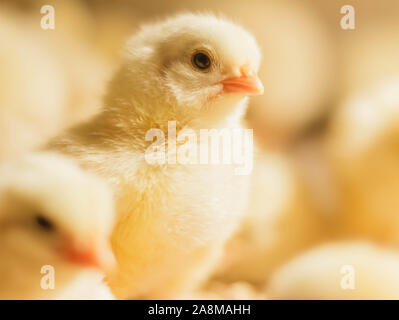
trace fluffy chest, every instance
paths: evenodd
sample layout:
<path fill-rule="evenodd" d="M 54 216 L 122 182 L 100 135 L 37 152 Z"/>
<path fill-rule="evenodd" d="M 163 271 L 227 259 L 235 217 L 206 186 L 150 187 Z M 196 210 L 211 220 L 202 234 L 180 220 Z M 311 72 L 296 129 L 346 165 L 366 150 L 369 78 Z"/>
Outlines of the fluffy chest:
<path fill-rule="evenodd" d="M 178 245 L 183 239 L 187 245 L 201 245 L 216 238 L 228 236 L 236 226 L 246 208 L 248 192 L 248 176 L 240 176 L 235 174 L 235 166 L 222 164 L 218 165 L 183 165 L 155 166 L 135 157 L 122 159 L 118 158 L 111 161 L 112 165 L 104 163 L 104 168 L 96 170 L 104 174 L 114 187 L 121 234 L 132 241 L 139 242 L 137 238 L 146 237 L 150 234 L 162 241 L 174 242 Z"/>

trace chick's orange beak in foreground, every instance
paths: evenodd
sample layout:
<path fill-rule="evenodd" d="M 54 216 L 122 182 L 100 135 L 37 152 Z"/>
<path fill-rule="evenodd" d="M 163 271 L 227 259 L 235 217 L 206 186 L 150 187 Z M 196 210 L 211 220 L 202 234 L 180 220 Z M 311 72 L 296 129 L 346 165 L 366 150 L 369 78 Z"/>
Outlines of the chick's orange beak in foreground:
<path fill-rule="evenodd" d="M 241 76 L 227 78 L 221 82 L 223 86 L 223 91 L 226 93 L 239 93 L 247 95 L 259 95 L 263 94 L 264 90 L 263 86 L 260 80 L 257 75 L 254 71 L 250 69 L 249 65 L 245 64 L 240 69 Z"/>
<path fill-rule="evenodd" d="M 101 254 L 100 249 L 99 251 L 100 246 L 96 244 L 96 243 L 93 239 L 88 246 L 82 246 L 70 239 L 66 243 L 66 247 L 64 250 L 64 256 L 67 261 L 73 264 L 77 265 L 81 267 L 88 267 L 97 268 L 103 270 L 110 268 L 114 262 L 112 254 L 110 252 L 108 245 L 104 249 L 107 254 Z"/>

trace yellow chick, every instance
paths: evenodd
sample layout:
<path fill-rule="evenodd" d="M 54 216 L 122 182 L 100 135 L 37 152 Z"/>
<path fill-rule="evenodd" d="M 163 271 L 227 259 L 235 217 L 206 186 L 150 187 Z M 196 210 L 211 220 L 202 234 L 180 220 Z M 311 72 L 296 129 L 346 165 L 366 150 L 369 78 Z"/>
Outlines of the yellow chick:
<path fill-rule="evenodd" d="M 343 103 L 333 120 L 328 139 L 328 146 L 331 163 L 338 188 L 338 202 L 337 227 L 340 234 L 346 236 L 366 237 L 384 243 L 399 244 L 398 232 L 399 224 L 398 214 L 399 210 L 399 102 L 399 78 L 392 78 L 372 87 L 367 91 L 358 93 Z"/>
<path fill-rule="evenodd" d="M 368 242 L 352 242 L 330 243 L 312 250 L 294 259 L 277 271 L 273 277 L 268 288 L 268 296 L 272 299 L 399 299 L 399 252 L 394 249 L 383 248 Z"/>
<path fill-rule="evenodd" d="M 237 173 L 237 164 L 200 163 L 194 155 L 187 165 L 173 157 L 174 143 L 183 144 L 186 139 L 176 138 L 173 128 L 176 124 L 176 130 L 188 129 L 195 137 L 200 137 L 201 129 L 238 130 L 242 129 L 241 119 L 246 109 L 247 95 L 263 93 L 263 86 L 256 75 L 260 62 L 260 52 L 254 38 L 245 30 L 229 21 L 209 15 L 185 14 L 143 27 L 139 33 L 128 42 L 126 60 L 110 84 L 103 111 L 89 122 L 74 128 L 64 135 L 51 142 L 50 148 L 74 157 L 85 167 L 107 178 L 113 186 L 117 201 L 118 220 L 112 236 L 112 244 L 119 268 L 108 276 L 108 282 L 118 298 L 173 298 L 195 286 L 207 273 L 220 253 L 223 245 L 235 229 L 245 209 L 248 191 L 248 175 Z M 147 138 L 154 129 L 166 137 L 151 143 L 157 137 Z M 200 139 L 201 148 L 210 149 L 209 139 Z M 159 149 L 167 150 L 167 157 L 160 156 Z M 156 164 L 148 158 L 159 160 Z"/>
<path fill-rule="evenodd" d="M 65 299 L 86 298 L 93 298 L 88 295 L 84 296 L 75 289 L 75 296 L 64 292 L 82 271 L 91 269 L 96 275 L 89 275 L 93 280 L 85 282 L 95 288 L 103 287 L 94 268 L 99 269 L 111 267 L 113 259 L 109 242 L 109 238 L 113 223 L 113 207 L 112 194 L 107 186 L 98 178 L 82 171 L 70 161 L 56 155 L 44 153 L 29 155 L 12 163 L 5 163 L 0 168 L 0 299 L 54 299 L 58 297 Z"/>

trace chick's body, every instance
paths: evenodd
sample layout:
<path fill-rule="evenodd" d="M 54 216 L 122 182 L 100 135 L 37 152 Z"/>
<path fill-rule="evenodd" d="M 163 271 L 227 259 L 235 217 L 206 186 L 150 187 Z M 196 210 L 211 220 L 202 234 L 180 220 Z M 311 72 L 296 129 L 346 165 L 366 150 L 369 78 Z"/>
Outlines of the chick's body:
<path fill-rule="evenodd" d="M 242 116 L 247 102 L 246 95 L 260 93 L 263 89 L 255 74 L 259 66 L 260 55 L 256 43 L 249 33 L 230 22 L 210 16 L 182 15 L 157 24 L 144 27 L 128 44 L 127 59 L 110 84 L 103 112 L 87 123 L 79 126 L 52 142 L 50 147 L 74 157 L 85 167 L 107 178 L 114 188 L 117 202 L 118 221 L 112 236 L 112 245 L 118 264 L 117 270 L 108 275 L 108 282 L 118 298 L 173 298 L 195 286 L 205 275 L 219 255 L 224 243 L 236 227 L 246 206 L 248 186 L 248 175 L 236 175 L 237 164 L 201 164 L 176 162 L 167 157 L 165 163 L 154 164 L 145 160 L 152 141 L 146 136 L 151 129 L 160 129 L 165 136 L 165 142 L 158 141 L 158 146 L 170 152 L 176 137 L 170 131 L 170 123 L 176 122 L 177 132 L 189 128 L 199 137 L 200 129 L 240 129 Z M 209 140 L 201 140 L 201 147 L 209 147 Z M 177 144 L 185 142 L 177 138 Z"/>

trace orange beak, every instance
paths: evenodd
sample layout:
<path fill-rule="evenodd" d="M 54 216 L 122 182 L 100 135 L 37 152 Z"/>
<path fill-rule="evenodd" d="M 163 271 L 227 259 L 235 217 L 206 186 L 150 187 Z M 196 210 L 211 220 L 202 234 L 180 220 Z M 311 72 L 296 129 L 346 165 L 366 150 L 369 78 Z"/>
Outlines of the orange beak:
<path fill-rule="evenodd" d="M 264 90 L 263 86 L 261 82 L 256 73 L 251 70 L 249 65 L 245 64 L 240 68 L 241 76 L 228 78 L 222 81 L 223 88 L 223 92 L 228 93 L 239 93 L 247 95 L 259 95 L 263 94 Z"/>
<path fill-rule="evenodd" d="M 65 259 L 69 262 L 73 264 L 77 265 L 81 267 L 90 267 L 97 268 L 103 270 L 106 266 L 102 260 L 99 253 L 94 241 L 90 242 L 89 246 L 83 247 L 77 244 L 73 240 L 69 240 L 66 242 L 66 246 L 63 251 Z"/>

